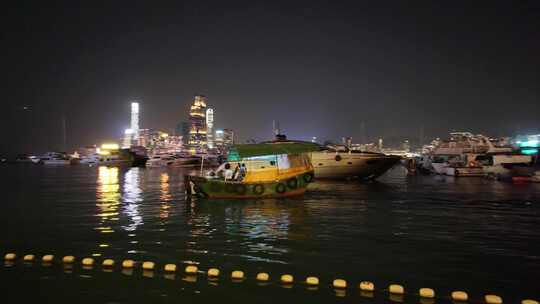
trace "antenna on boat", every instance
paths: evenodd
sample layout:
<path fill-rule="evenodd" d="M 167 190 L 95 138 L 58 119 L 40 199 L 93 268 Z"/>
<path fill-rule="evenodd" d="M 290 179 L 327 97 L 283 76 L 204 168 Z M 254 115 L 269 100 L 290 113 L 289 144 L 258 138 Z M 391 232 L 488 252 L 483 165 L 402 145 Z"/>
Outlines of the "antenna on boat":
<path fill-rule="evenodd" d="M 67 148 L 66 145 L 67 147 L 66 141 L 67 143 L 66 128 L 66 120 L 65 116 L 62 116 L 62 137 L 63 139 L 62 150 L 63 148 L 62 152 L 66 152 Z"/>
<path fill-rule="evenodd" d="M 275 137 L 281 133 L 280 131 L 279 122 L 280 121 L 273 120 L 273 133 L 274 137 Z"/>

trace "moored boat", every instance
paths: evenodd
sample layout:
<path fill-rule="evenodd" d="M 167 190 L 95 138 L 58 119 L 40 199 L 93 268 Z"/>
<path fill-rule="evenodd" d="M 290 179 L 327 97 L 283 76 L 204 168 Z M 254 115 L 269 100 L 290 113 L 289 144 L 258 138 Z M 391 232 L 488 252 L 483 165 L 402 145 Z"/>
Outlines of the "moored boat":
<path fill-rule="evenodd" d="M 66 153 L 62 152 L 47 152 L 47 153 L 39 158 L 40 159 L 38 163 L 40 163 L 46 165 L 68 165 L 72 164 L 71 160 L 70 159 Z"/>
<path fill-rule="evenodd" d="M 319 151 L 310 153 L 311 160 L 313 164 L 316 178 L 337 179 L 349 179 L 354 178 L 366 180 L 372 180 L 377 178 L 401 161 L 401 156 L 387 155 L 381 153 L 354 151 L 350 150 L 344 146 L 341 147 L 326 147 Z"/>
<path fill-rule="evenodd" d="M 217 174 L 213 172 L 205 177 L 199 176 L 185 176 L 186 190 L 188 195 L 193 194 L 200 197 L 212 198 L 235 199 L 253 198 L 286 197 L 304 194 L 307 186 L 314 178 L 314 172 L 308 153 L 319 150 L 319 146 L 314 143 L 286 141 L 277 141 L 269 143 L 237 145 L 233 146 L 229 152 L 227 162 L 223 165 L 231 169 L 235 167 L 236 175 L 226 171 L 221 178 L 219 168 Z"/>

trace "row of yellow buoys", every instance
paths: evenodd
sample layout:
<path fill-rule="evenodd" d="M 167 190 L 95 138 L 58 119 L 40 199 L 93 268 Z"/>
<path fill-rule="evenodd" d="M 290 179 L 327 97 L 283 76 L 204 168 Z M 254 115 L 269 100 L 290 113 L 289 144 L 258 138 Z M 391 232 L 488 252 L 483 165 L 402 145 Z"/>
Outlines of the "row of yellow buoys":
<path fill-rule="evenodd" d="M 450 296 L 451 299 L 458 302 L 465 302 L 469 300 L 468 294 L 464 291 L 453 291 Z M 390 284 L 387 290 L 391 295 L 405 295 L 405 289 L 402 285 L 396 284 Z M 434 290 L 430 288 L 419 288 L 418 295 L 422 298 L 435 298 L 436 295 Z M 502 298 L 496 295 L 489 294 L 484 297 L 485 304 L 503 304 Z M 373 282 L 363 281 L 358 284 L 360 290 L 366 292 L 371 292 L 375 291 L 375 286 Z M 342 279 L 334 279 L 331 285 L 336 289 L 346 289 L 348 285 L 346 280 Z M 243 271 L 237 270 L 231 272 L 231 279 L 243 281 L 246 277 Z M 293 275 L 287 274 L 283 274 L 280 278 L 281 284 L 294 284 L 294 279 Z M 185 274 L 195 275 L 200 271 L 196 265 L 187 265 L 184 270 Z M 319 278 L 312 276 L 306 278 L 304 283 L 311 287 L 319 285 Z M 216 268 L 209 268 L 206 273 L 209 278 L 216 278 L 220 276 L 220 270 Z M 260 282 L 266 282 L 270 281 L 270 274 L 262 272 L 256 275 L 256 280 Z M 155 263 L 151 261 L 144 261 L 141 266 L 143 270 L 151 271 L 155 270 Z M 95 265 L 95 259 L 88 257 L 81 259 L 81 264 L 86 267 L 91 267 Z M 122 260 L 122 268 L 129 269 L 136 267 L 137 262 L 130 260 Z M 167 264 L 162 268 L 166 272 L 177 272 L 177 264 Z M 112 259 L 104 259 L 101 265 L 107 268 L 114 267 L 116 262 Z M 41 261 L 44 263 L 52 263 L 54 260 L 54 255 L 48 254 L 42 256 Z M 74 256 L 64 256 L 61 263 L 68 264 L 72 264 L 76 261 Z M 17 259 L 16 253 L 7 253 L 4 257 L 5 261 L 12 262 Z M 35 255 L 28 254 L 23 256 L 23 262 L 35 262 Z M 539 302 L 531 299 L 522 300 L 521 304 L 539 304 Z"/>

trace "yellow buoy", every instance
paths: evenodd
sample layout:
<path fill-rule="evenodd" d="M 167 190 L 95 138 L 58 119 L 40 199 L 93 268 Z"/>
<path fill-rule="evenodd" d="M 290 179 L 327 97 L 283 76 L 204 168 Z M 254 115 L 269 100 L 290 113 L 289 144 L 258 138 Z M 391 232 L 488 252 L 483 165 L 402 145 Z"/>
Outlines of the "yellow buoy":
<path fill-rule="evenodd" d="M 369 281 L 361 281 L 359 285 L 360 290 L 365 291 L 374 291 L 375 289 L 375 284 Z"/>
<path fill-rule="evenodd" d="M 405 291 L 403 286 L 398 284 L 391 284 L 389 287 L 389 292 L 392 294 L 404 294 Z"/>
<path fill-rule="evenodd" d="M 197 266 L 193 265 L 187 265 L 185 269 L 185 273 L 190 274 L 196 274 L 198 270 Z"/>
<path fill-rule="evenodd" d="M 433 289 L 429 288 L 421 288 L 420 287 L 419 292 L 420 297 L 427 298 L 434 298 L 435 296 L 435 291 Z"/>
<path fill-rule="evenodd" d="M 132 260 L 124 260 L 122 263 L 122 267 L 125 268 L 133 268 L 135 266 L 135 262 Z"/>
<path fill-rule="evenodd" d="M 155 267 L 155 263 L 150 261 L 145 261 L 144 263 L 143 261 L 142 268 L 145 270 L 153 270 Z"/>
<path fill-rule="evenodd" d="M 47 263 L 49 263 L 53 261 L 54 257 L 54 255 L 44 255 L 42 258 L 42 262 Z"/>
<path fill-rule="evenodd" d="M 34 261 L 35 257 L 35 256 L 31 254 L 28 254 L 23 257 L 23 261 L 27 262 L 31 262 Z"/>
<path fill-rule="evenodd" d="M 210 277 L 218 277 L 220 273 L 219 269 L 215 268 L 210 268 L 209 270 L 208 268 L 207 275 Z"/>
<path fill-rule="evenodd" d="M 319 285 L 319 279 L 317 277 L 311 276 L 306 278 L 306 284 L 309 285 L 314 286 Z"/>
<path fill-rule="evenodd" d="M 341 279 L 335 279 L 333 282 L 333 287 L 336 288 L 346 288 L 347 286 L 347 282 L 345 280 Z"/>
<path fill-rule="evenodd" d="M 244 272 L 242 271 L 236 270 L 231 273 L 231 278 L 234 279 L 244 279 Z"/>
<path fill-rule="evenodd" d="M 169 272 L 176 272 L 177 268 L 178 267 L 174 264 L 166 264 L 164 267 L 164 271 Z"/>
<path fill-rule="evenodd" d="M 16 254 L 14 253 L 7 253 L 4 258 L 5 260 L 10 261 L 15 260 L 16 258 Z"/>
<path fill-rule="evenodd" d="M 269 281 L 270 277 L 268 273 L 267 273 L 262 272 L 257 274 L 256 279 L 258 281 L 264 282 Z"/>
<path fill-rule="evenodd" d="M 62 262 L 66 264 L 70 264 L 74 262 L 75 258 L 74 256 L 64 256 L 62 260 Z"/>
<path fill-rule="evenodd" d="M 522 304 L 539 304 L 539 302 L 535 300 L 529 299 L 524 299 L 526 300 L 522 300 L 521 303 Z"/>
<path fill-rule="evenodd" d="M 503 302 L 502 298 L 496 295 L 494 295 L 488 294 L 490 295 L 485 295 L 485 302 L 489 304 L 502 304 Z"/>
<path fill-rule="evenodd" d="M 286 274 L 285 274 L 281 276 L 281 282 L 286 284 L 290 284 L 293 283 L 294 279 L 292 275 Z"/>
<path fill-rule="evenodd" d="M 82 260 L 82 265 L 85 266 L 92 266 L 94 263 L 94 259 L 92 258 L 87 257 Z"/>
<path fill-rule="evenodd" d="M 113 267 L 115 263 L 116 262 L 112 259 L 106 259 L 102 262 L 102 266 L 107 267 Z"/>
<path fill-rule="evenodd" d="M 453 291 L 451 294 L 451 296 L 452 300 L 457 301 L 461 301 L 463 302 L 468 301 L 468 294 L 464 291 Z"/>

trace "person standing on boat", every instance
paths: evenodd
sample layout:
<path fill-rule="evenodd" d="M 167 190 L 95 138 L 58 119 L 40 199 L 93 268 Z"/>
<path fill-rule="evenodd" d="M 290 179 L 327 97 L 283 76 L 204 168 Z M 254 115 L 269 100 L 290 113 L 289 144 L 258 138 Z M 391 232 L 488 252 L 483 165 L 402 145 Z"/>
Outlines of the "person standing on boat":
<path fill-rule="evenodd" d="M 240 166 L 239 171 L 238 178 L 239 176 L 238 180 L 241 181 L 243 180 L 246 175 L 246 167 L 244 163 L 243 162 Z"/>

